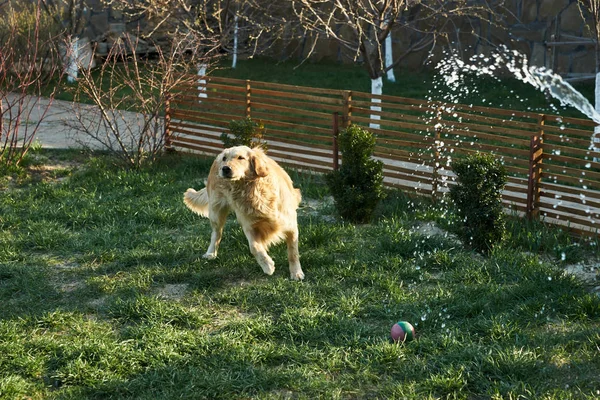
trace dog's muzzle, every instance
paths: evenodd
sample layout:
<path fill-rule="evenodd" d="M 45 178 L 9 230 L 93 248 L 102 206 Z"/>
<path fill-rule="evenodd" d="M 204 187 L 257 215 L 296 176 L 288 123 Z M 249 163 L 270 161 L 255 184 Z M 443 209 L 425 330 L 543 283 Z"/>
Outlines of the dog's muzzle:
<path fill-rule="evenodd" d="M 232 169 L 228 166 L 223 166 L 221 169 L 221 176 L 224 178 L 231 178 L 233 173 Z"/>

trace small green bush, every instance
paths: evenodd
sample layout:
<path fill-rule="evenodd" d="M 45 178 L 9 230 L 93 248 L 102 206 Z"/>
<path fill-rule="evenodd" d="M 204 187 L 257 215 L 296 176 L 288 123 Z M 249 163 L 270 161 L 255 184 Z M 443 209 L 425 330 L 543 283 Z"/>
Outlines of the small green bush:
<path fill-rule="evenodd" d="M 357 223 L 364 223 L 370 220 L 379 201 L 384 197 L 383 176 L 383 162 L 371 158 L 376 140 L 372 133 L 355 125 L 354 124 L 339 134 L 339 144 L 343 159 L 340 169 L 331 173 L 326 176 L 327 183 L 335 201 L 336 208 L 342 218 Z"/>
<path fill-rule="evenodd" d="M 452 168 L 457 176 L 457 185 L 452 187 L 450 191 L 450 196 L 457 208 L 457 213 L 464 222 L 461 231 L 464 240 L 477 251 L 486 252 L 490 250 L 503 239 L 506 230 L 503 209 L 501 199 L 501 194 L 507 179 L 507 173 L 503 165 L 490 154 L 478 153 L 452 162 Z"/>
<path fill-rule="evenodd" d="M 249 117 L 241 120 L 234 120 L 230 122 L 229 127 L 230 132 L 233 137 L 230 136 L 227 132 L 223 132 L 220 137 L 225 147 L 226 148 L 243 145 L 250 147 L 255 147 L 259 146 L 265 148 L 265 144 L 263 138 L 265 132 L 265 128 L 262 122 L 253 120 Z"/>

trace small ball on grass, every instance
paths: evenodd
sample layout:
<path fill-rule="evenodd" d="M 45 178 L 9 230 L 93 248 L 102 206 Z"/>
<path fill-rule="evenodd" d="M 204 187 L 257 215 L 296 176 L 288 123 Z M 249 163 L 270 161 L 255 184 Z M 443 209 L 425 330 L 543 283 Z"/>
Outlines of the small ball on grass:
<path fill-rule="evenodd" d="M 392 326 L 391 331 L 391 337 L 394 342 L 404 342 L 413 340 L 415 337 L 415 330 L 413 326 L 409 322 L 405 321 L 400 321 Z"/>

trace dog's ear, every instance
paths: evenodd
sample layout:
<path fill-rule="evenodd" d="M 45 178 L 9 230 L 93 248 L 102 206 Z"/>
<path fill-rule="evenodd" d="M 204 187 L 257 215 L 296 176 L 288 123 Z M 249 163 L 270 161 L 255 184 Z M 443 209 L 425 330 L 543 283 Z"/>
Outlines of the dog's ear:
<path fill-rule="evenodd" d="M 268 174 L 268 167 L 266 161 L 266 156 L 262 150 L 258 149 L 253 149 L 250 159 L 251 167 L 254 173 L 258 177 L 266 177 Z"/>

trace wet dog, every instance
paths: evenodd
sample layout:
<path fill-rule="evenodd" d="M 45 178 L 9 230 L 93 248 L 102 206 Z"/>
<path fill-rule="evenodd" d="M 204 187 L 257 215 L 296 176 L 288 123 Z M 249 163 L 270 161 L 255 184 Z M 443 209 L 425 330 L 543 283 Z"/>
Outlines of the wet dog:
<path fill-rule="evenodd" d="M 265 273 L 271 276 L 275 269 L 274 262 L 267 252 L 270 245 L 285 240 L 287 244 L 290 275 L 292 280 L 302 280 L 304 276 L 299 259 L 298 244 L 297 209 L 301 200 L 300 190 L 293 187 L 293 182 L 287 173 L 272 159 L 267 156 L 262 149 L 239 146 L 226 149 L 218 155 L 211 167 L 205 188 L 199 191 L 189 188 L 184 195 L 184 203 L 192 210 L 198 214 L 209 218 L 212 227 L 211 242 L 204 257 L 208 259 L 216 258 L 227 216 L 231 211 L 235 213 L 248 241 L 250 250 Z"/>

